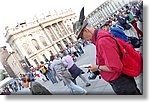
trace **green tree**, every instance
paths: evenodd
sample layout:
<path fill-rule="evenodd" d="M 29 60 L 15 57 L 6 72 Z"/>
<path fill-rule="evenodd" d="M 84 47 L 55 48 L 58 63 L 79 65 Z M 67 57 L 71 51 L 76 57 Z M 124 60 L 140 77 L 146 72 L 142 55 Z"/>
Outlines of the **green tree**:
<path fill-rule="evenodd" d="M 9 76 L 7 72 L 3 69 L 0 69 L 0 81 L 8 77 Z"/>

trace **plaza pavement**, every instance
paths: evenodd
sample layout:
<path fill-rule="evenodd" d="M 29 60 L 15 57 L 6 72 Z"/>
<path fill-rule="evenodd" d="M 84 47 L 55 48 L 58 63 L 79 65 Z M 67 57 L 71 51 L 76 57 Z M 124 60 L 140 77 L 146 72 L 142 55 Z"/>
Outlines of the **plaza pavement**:
<path fill-rule="evenodd" d="M 98 77 L 94 80 L 88 80 L 91 84 L 91 86 L 87 87 L 86 87 L 84 82 L 79 78 L 77 78 L 77 84 L 87 90 L 88 93 L 86 94 L 91 95 L 115 95 L 115 94 L 111 87 L 107 82 L 102 79 L 99 79 Z M 59 83 L 52 84 L 51 81 L 44 82 L 41 80 L 37 78 L 36 77 L 36 81 L 40 82 L 40 83 L 48 89 L 52 94 L 59 95 L 63 94 L 64 95 L 69 94 L 69 89 L 68 89 L 66 85 L 65 87 L 62 81 L 59 81 Z M 80 66 L 84 64 L 96 63 L 95 62 L 95 46 L 92 44 L 85 46 L 84 49 L 85 53 L 79 58 L 78 58 L 76 63 L 79 67 Z M 143 83 L 142 78 L 143 78 L 141 73 L 141 75 L 135 78 L 138 86 L 142 93 L 143 88 L 142 90 Z M 16 93 L 12 93 L 15 94 L 31 94 L 29 90 L 30 89 L 25 88 L 21 90 Z M 86 68 L 82 68 L 85 72 L 84 76 L 88 79 L 89 73 L 87 73 L 87 69 Z"/>

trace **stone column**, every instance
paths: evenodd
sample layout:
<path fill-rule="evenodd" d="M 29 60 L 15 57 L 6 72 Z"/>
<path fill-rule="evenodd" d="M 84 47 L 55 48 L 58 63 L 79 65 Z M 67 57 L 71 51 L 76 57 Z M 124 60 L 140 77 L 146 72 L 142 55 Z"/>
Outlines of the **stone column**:
<path fill-rule="evenodd" d="M 93 15 L 94 22 L 98 21 L 97 20 L 95 17 L 95 15 Z"/>
<path fill-rule="evenodd" d="M 94 20 L 93 16 L 91 16 L 92 23 L 93 25 Z"/>
<path fill-rule="evenodd" d="M 121 1 L 119 3 L 121 7 L 125 6 L 123 4 L 123 0 L 119 0 Z"/>
<path fill-rule="evenodd" d="M 106 7 L 106 3 L 104 7 L 103 6 L 104 11 L 106 14 L 107 15 L 106 18 L 108 18 L 109 14 L 109 13 Z"/>
<path fill-rule="evenodd" d="M 111 15 L 113 11 L 110 9 L 109 4 L 108 2 L 106 6 L 106 7 L 110 14 L 108 15 Z"/>
<path fill-rule="evenodd" d="M 39 25 L 41 28 L 43 32 L 47 38 L 50 42 L 51 44 L 52 42 L 52 41 L 48 35 L 48 34 L 43 26 L 39 23 Z"/>
<path fill-rule="evenodd" d="M 55 26 L 59 33 L 58 34 L 59 38 L 63 37 L 62 33 L 61 28 L 58 27 L 58 23 L 56 23 L 56 26 Z"/>
<path fill-rule="evenodd" d="M 66 41 L 70 44 L 71 43 L 72 44 L 68 37 L 67 36 Z"/>
<path fill-rule="evenodd" d="M 56 23 L 56 26 L 59 31 L 59 34 L 62 38 L 64 36 L 62 32 L 62 28 L 60 27 L 58 23 Z"/>
<path fill-rule="evenodd" d="M 120 4 L 119 0 L 116 1 L 116 2 L 118 6 L 118 9 L 122 8 L 121 4 Z"/>
<path fill-rule="evenodd" d="M 111 12 L 109 10 L 107 6 L 108 6 L 106 2 L 105 4 L 105 9 L 106 11 L 108 16 L 110 16 Z"/>
<path fill-rule="evenodd" d="M 69 32 L 69 31 L 65 25 L 63 21 L 62 24 L 62 25 L 64 29 L 67 34 L 71 33 L 73 32 Z"/>
<path fill-rule="evenodd" d="M 60 50 L 60 49 L 57 45 L 55 42 L 54 47 L 56 50 L 58 54 Z"/>
<path fill-rule="evenodd" d="M 42 54 L 45 54 L 46 58 L 49 60 L 51 55 L 49 51 L 50 50 L 46 50 L 42 52 L 45 52 Z M 45 60 L 44 56 L 43 55 L 44 60 Z"/>
<path fill-rule="evenodd" d="M 116 3 L 116 0 L 114 1 L 115 0 L 112 1 L 114 6 L 115 6 L 115 11 L 118 10 L 118 7 Z"/>
<path fill-rule="evenodd" d="M 129 4 L 125 2 L 128 0 L 122 0 L 123 6 L 126 4 Z"/>
<path fill-rule="evenodd" d="M 77 40 L 74 35 L 71 35 L 71 37 L 73 41 L 74 42 L 78 41 Z"/>
<path fill-rule="evenodd" d="M 51 34 L 50 34 L 52 38 L 52 35 L 55 39 L 56 41 L 59 37 L 58 38 L 57 34 L 53 28 L 52 26 L 48 28 L 50 29 L 49 30 Z M 52 43 L 53 45 L 53 41 L 54 41 L 51 37 Z"/>
<path fill-rule="evenodd" d="M 100 10 L 98 10 L 97 14 L 98 12 L 98 18 L 101 18 L 102 17 L 102 13 L 101 15 Z"/>
<path fill-rule="evenodd" d="M 57 52 L 54 46 L 51 46 L 50 50 L 51 50 L 54 55 L 58 53 Z"/>
<path fill-rule="evenodd" d="M 94 23 L 96 22 L 95 16 L 94 18 L 95 15 L 92 16 Z"/>
<path fill-rule="evenodd" d="M 63 48 L 66 49 L 66 46 L 62 40 L 60 42 Z"/>
<path fill-rule="evenodd" d="M 54 26 L 51 27 L 54 37 L 55 35 L 56 39 L 59 39 L 60 38 L 53 27 Z"/>
<path fill-rule="evenodd" d="M 94 16 L 95 16 L 96 22 L 99 21 L 98 16 L 98 12 L 96 12 Z"/>
<path fill-rule="evenodd" d="M 110 1 L 111 9 L 112 7 L 113 11 L 114 13 L 116 9 L 113 3 L 113 1 Z"/>
<path fill-rule="evenodd" d="M 52 40 L 53 41 L 50 35 L 53 34 L 50 30 L 52 30 L 50 28 L 46 29 L 47 28 L 44 28 L 46 33 L 47 33 L 47 36 L 49 36 L 48 42 L 49 40 L 50 44 L 52 44 Z"/>
<path fill-rule="evenodd" d="M 110 1 L 108 5 L 112 13 L 114 13 L 114 9 L 111 4 L 111 3 Z"/>
<path fill-rule="evenodd" d="M 102 11 L 100 9 L 99 11 L 102 15 L 102 16 L 105 20 L 106 17 Z"/>
<path fill-rule="evenodd" d="M 105 12 L 103 8 L 101 8 L 101 10 L 105 17 L 103 18 L 107 18 L 107 14 Z"/>

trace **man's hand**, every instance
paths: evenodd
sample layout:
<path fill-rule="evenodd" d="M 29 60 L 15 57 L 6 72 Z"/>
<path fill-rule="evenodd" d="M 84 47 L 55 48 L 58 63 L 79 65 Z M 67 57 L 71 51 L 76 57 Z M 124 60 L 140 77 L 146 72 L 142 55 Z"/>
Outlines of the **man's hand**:
<path fill-rule="evenodd" d="M 93 72 L 97 71 L 98 70 L 98 66 L 95 64 L 90 64 L 89 68 L 87 68 Z"/>
<path fill-rule="evenodd" d="M 111 70 L 105 65 L 103 65 L 99 66 L 99 69 L 98 66 L 99 65 L 94 64 L 92 64 L 87 68 L 93 72 L 98 71 L 113 72 L 111 71 L 113 70 Z"/>

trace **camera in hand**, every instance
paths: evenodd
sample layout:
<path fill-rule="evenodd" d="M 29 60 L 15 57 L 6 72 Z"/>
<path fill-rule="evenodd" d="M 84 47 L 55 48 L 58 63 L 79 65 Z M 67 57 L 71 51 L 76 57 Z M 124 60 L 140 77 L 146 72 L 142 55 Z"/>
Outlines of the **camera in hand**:
<path fill-rule="evenodd" d="M 88 77 L 89 80 L 93 80 L 96 79 L 96 78 L 98 75 L 100 80 L 101 79 L 101 75 L 100 77 L 99 72 L 100 71 L 90 72 L 90 70 L 87 71 L 91 73 L 90 74 Z"/>

